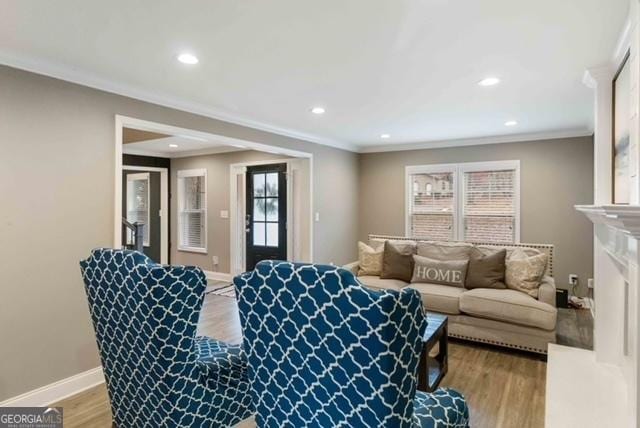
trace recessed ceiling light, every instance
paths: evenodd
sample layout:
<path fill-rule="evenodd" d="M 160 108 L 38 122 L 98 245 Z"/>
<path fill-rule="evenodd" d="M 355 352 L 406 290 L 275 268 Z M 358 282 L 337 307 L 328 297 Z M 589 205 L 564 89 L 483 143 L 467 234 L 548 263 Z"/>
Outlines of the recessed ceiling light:
<path fill-rule="evenodd" d="M 315 114 L 320 115 L 325 113 L 325 108 L 321 107 L 317 106 L 319 107 L 313 107 L 311 110 L 311 112 Z"/>
<path fill-rule="evenodd" d="M 381 134 L 380 137 L 382 139 L 388 139 L 390 138 L 390 134 Z"/>
<path fill-rule="evenodd" d="M 516 126 L 518 123 L 518 122 L 514 120 L 506 121 L 504 125 L 508 127 Z"/>
<path fill-rule="evenodd" d="M 180 147 L 176 144 L 169 144 L 169 147 L 172 148 L 177 148 Z"/>
<path fill-rule="evenodd" d="M 500 79 L 495 77 L 488 77 L 478 82 L 478 85 L 483 86 L 493 86 L 498 84 L 499 82 L 500 84 Z"/>
<path fill-rule="evenodd" d="M 198 63 L 199 62 L 198 58 L 194 55 L 189 53 L 182 53 L 176 58 L 182 63 L 190 65 L 194 65 Z"/>

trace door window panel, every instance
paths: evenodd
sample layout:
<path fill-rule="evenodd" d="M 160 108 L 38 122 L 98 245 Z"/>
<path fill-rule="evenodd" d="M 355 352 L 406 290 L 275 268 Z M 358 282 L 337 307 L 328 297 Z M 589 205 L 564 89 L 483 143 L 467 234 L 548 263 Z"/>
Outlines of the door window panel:
<path fill-rule="evenodd" d="M 261 197 L 265 195 L 265 174 L 255 174 L 253 175 L 254 185 L 254 196 Z"/>
<path fill-rule="evenodd" d="M 253 245 L 264 246 L 265 244 L 265 223 L 257 222 L 256 221 L 253 225 Z"/>
<path fill-rule="evenodd" d="M 254 214 L 253 212 L 254 221 L 264 222 L 265 220 L 265 199 L 261 198 L 257 198 L 255 199 L 254 200 Z"/>
<path fill-rule="evenodd" d="M 277 197 L 278 195 L 278 174 L 276 173 L 268 173 L 270 174 L 266 174 L 266 195 L 269 196 L 273 196 Z"/>
<path fill-rule="evenodd" d="M 279 213 L 278 208 L 278 198 L 267 198 L 265 203 L 266 219 L 268 221 L 273 221 L 277 222 Z"/>
<path fill-rule="evenodd" d="M 269 246 L 273 247 L 277 247 L 279 242 L 278 241 L 279 227 L 278 223 L 267 223 L 267 240 L 266 245 Z"/>

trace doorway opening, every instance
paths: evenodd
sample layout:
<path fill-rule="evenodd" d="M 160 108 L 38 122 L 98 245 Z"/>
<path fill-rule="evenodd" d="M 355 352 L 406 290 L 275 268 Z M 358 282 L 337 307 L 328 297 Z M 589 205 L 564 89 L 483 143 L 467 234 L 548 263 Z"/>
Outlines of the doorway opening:
<path fill-rule="evenodd" d="M 310 158 L 286 158 L 277 160 L 234 163 L 230 166 L 231 226 L 231 270 L 233 275 L 252 269 L 259 260 L 274 259 L 296 261 L 312 261 L 312 212 L 311 199 L 312 189 L 311 170 L 312 164 Z"/>
<path fill-rule="evenodd" d="M 235 275 L 251 268 L 262 258 L 312 262 L 312 155 L 308 153 L 122 116 L 116 116 L 116 170 L 115 179 L 114 248 L 132 245 L 131 234 L 127 232 L 124 222 L 145 224 L 142 251 L 156 262 L 200 266 L 210 279 L 228 281 Z"/>

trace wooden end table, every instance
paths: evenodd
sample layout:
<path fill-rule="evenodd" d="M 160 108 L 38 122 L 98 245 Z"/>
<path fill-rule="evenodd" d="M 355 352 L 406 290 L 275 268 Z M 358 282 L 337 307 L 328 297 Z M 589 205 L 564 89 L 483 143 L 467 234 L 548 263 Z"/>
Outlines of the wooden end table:
<path fill-rule="evenodd" d="M 448 318 L 444 315 L 432 313 L 427 313 L 427 319 L 428 325 L 423 336 L 423 347 L 419 362 L 418 383 L 417 389 L 426 392 L 432 392 L 437 389 L 441 381 L 446 374 L 448 369 Z M 429 356 L 437 343 L 438 345 L 438 353 L 434 356 Z"/>

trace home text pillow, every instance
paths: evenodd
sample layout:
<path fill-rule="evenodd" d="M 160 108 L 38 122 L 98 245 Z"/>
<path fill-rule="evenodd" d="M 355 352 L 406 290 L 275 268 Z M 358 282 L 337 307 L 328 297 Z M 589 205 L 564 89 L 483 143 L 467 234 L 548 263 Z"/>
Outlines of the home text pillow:
<path fill-rule="evenodd" d="M 460 287 L 464 287 L 468 264 L 468 260 L 437 260 L 417 255 L 413 255 L 414 265 L 413 275 L 411 281 L 413 283 L 427 283 L 440 284 Z"/>
<path fill-rule="evenodd" d="M 505 272 L 506 268 L 505 261 L 507 250 L 503 249 L 490 254 L 485 254 L 480 250 L 476 248 L 471 248 L 470 255 L 465 284 L 465 288 L 470 289 L 481 288 L 506 289 L 505 280 Z"/>
<path fill-rule="evenodd" d="M 464 243 L 436 242 L 419 242 L 417 246 L 417 255 L 437 260 L 467 260 L 469 257 L 469 251 L 474 247 L 470 244 Z"/>
<path fill-rule="evenodd" d="M 363 276 L 368 275 L 375 276 L 379 276 L 381 272 L 382 266 L 383 248 L 374 249 L 362 242 L 358 242 L 359 264 L 358 276 Z"/>
<path fill-rule="evenodd" d="M 380 276 L 381 279 L 397 279 L 407 282 L 411 281 L 413 269 L 413 258 L 414 248 L 412 245 L 402 242 L 386 241 L 384 244 L 384 249 L 382 265 L 382 270 Z"/>
<path fill-rule="evenodd" d="M 506 260 L 506 271 L 505 276 L 507 288 L 514 289 L 523 292 L 535 298 L 538 298 L 538 290 L 546 268 L 547 258 L 546 254 L 542 253 L 533 255 L 529 255 L 521 249 L 517 247 Z"/>

